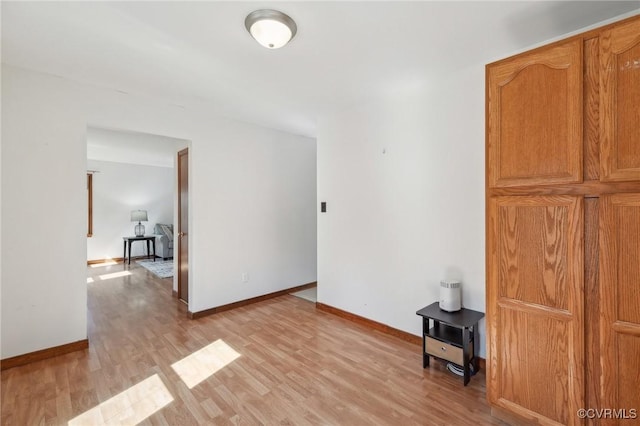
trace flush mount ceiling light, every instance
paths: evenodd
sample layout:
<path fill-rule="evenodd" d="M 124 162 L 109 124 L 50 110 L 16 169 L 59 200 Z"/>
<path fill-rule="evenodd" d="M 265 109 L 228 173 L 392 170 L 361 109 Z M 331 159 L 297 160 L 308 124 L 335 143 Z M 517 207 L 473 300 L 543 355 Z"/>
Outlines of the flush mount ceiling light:
<path fill-rule="evenodd" d="M 253 12 L 248 15 L 245 20 L 245 26 L 254 39 L 263 46 L 270 49 L 276 49 L 284 46 L 294 37 L 297 31 L 297 25 L 289 16 L 279 11 L 267 9 L 261 9 Z"/>

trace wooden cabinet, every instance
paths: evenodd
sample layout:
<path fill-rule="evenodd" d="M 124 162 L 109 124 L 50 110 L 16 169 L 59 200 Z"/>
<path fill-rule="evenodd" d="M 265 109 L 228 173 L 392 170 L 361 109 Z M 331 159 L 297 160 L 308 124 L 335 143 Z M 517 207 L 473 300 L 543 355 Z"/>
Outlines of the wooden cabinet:
<path fill-rule="evenodd" d="M 491 220 L 488 231 L 489 238 L 488 281 L 493 284 L 487 289 L 488 304 L 487 318 L 491 318 L 490 325 L 490 381 L 487 395 L 492 403 L 528 418 L 538 417 L 560 424 L 568 424 L 569 415 L 584 405 L 584 369 L 579 367 L 583 365 L 584 346 L 583 311 L 583 199 L 577 196 L 561 195 L 557 196 L 517 196 L 495 197 L 490 200 L 489 213 Z"/>
<path fill-rule="evenodd" d="M 582 52 L 580 40 L 575 40 L 564 44 L 522 55 L 497 64 L 487 70 L 488 150 L 488 179 L 491 187 L 576 182 L 582 181 Z"/>
<path fill-rule="evenodd" d="M 600 76 L 602 125 L 601 130 L 601 140 L 602 154 L 601 161 L 602 179 L 606 181 L 640 180 L 640 33 L 637 22 L 630 22 L 602 32 L 600 36 Z"/>
<path fill-rule="evenodd" d="M 601 199 L 600 256 L 600 306 L 601 318 L 600 325 L 602 380 L 602 406 L 623 409 L 640 409 L 640 206 L 640 193 L 635 194 L 617 194 L 605 196 Z"/>
<path fill-rule="evenodd" d="M 640 408 L 640 184 L 640 17 L 633 17 L 487 66 L 487 292 L 487 396 L 495 415 L 516 422 L 554 425 L 619 424 L 621 414 L 631 415 L 630 410 Z M 578 409 L 614 409 L 607 419 L 581 419 Z"/>

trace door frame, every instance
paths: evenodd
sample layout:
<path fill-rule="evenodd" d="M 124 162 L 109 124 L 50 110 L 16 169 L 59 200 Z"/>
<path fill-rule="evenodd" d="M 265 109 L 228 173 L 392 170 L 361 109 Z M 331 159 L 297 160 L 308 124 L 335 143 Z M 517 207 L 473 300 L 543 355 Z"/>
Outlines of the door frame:
<path fill-rule="evenodd" d="M 189 148 L 187 147 L 177 152 L 177 165 L 176 169 L 177 173 L 177 186 L 176 190 L 177 194 L 177 234 L 178 246 L 173 249 L 177 248 L 177 263 L 176 267 L 177 283 L 177 298 L 189 305 L 189 301 L 181 298 L 182 292 L 182 286 L 185 285 L 182 281 L 182 248 L 183 241 L 182 236 L 182 205 L 181 182 L 181 166 L 180 157 L 186 156 L 187 160 L 187 190 L 188 192 L 189 178 Z M 187 198 L 187 215 L 189 215 L 189 201 Z M 187 277 L 187 299 L 189 298 L 188 279 Z M 185 249 L 189 253 L 188 239 Z M 174 242 L 177 236 L 174 235 Z"/>

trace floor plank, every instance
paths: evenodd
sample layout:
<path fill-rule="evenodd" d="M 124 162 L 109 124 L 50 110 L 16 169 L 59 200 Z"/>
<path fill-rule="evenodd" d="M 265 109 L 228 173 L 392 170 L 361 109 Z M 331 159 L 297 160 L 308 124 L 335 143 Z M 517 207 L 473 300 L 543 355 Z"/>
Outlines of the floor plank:
<path fill-rule="evenodd" d="M 93 424 L 126 424 L 134 419 L 144 425 L 232 424 L 237 425 L 279 424 L 288 425 L 502 425 L 492 417 L 485 399 L 485 377 L 482 371 L 464 388 L 461 379 L 448 373 L 442 364 L 435 362 L 423 371 L 420 347 L 320 311 L 310 301 L 287 295 L 195 320 L 186 319 L 186 306 L 172 297 L 172 279 L 158 279 L 140 266 L 116 265 L 86 268 L 94 281 L 88 284 L 89 349 L 3 371 L 1 375 L 1 425 L 65 425 L 75 418 Z M 179 361 L 186 364 L 176 370 L 196 368 L 183 379 L 171 365 Z M 204 380 L 189 389 L 187 378 L 206 372 Z M 108 274 L 129 271 L 131 275 L 109 278 Z M 142 420 L 137 410 L 154 413 Z"/>

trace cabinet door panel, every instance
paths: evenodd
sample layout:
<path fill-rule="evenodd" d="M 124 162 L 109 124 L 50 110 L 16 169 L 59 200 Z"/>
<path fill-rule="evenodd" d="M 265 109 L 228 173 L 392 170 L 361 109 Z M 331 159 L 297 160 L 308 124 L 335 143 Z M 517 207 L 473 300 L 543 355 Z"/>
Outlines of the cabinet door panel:
<path fill-rule="evenodd" d="M 520 205 L 503 205 L 499 211 L 499 221 L 505 227 L 501 229 L 501 248 L 507 249 L 501 256 L 498 296 L 525 302 L 567 310 L 567 275 L 568 259 L 566 226 L 568 206 L 546 205 L 534 205 L 524 208 Z"/>
<path fill-rule="evenodd" d="M 601 209 L 600 248 L 600 300 L 601 319 L 600 324 L 601 346 L 601 378 L 602 388 L 601 400 L 604 407 L 627 411 L 640 408 L 640 393 L 637 388 L 640 381 L 640 194 L 616 194 L 603 197 Z M 614 419 L 610 419 L 602 424 L 625 424 Z"/>
<path fill-rule="evenodd" d="M 580 196 L 560 196 L 495 197 L 489 200 L 487 285 L 488 397 L 491 403 L 527 418 L 551 425 L 582 424 L 575 414 L 576 410 L 584 406 L 584 324 L 583 320 L 584 226 L 584 201 Z"/>
<path fill-rule="evenodd" d="M 600 71 L 601 99 L 601 179 L 607 181 L 640 180 L 640 20 L 635 20 L 603 32 L 600 37 L 600 57 L 601 67 Z"/>
<path fill-rule="evenodd" d="M 514 58 L 487 66 L 487 129 L 488 181 L 490 187 L 503 187 L 523 185 L 582 182 L 582 110 L 582 43 L 577 40 L 557 46 L 521 55 Z"/>
<path fill-rule="evenodd" d="M 567 380 L 557 380 L 569 376 L 569 365 L 567 361 L 567 348 L 568 334 L 572 324 L 565 319 L 557 319 L 533 312 L 527 312 L 506 306 L 500 308 L 500 316 L 505 336 L 499 355 L 502 360 L 499 380 L 502 385 L 501 399 L 504 403 L 520 412 L 524 408 L 545 418 L 551 419 L 560 424 L 567 424 L 571 415 L 566 408 L 565 401 L 569 391 L 569 384 Z M 525 336 L 534 337 L 534 339 L 525 338 Z"/>

